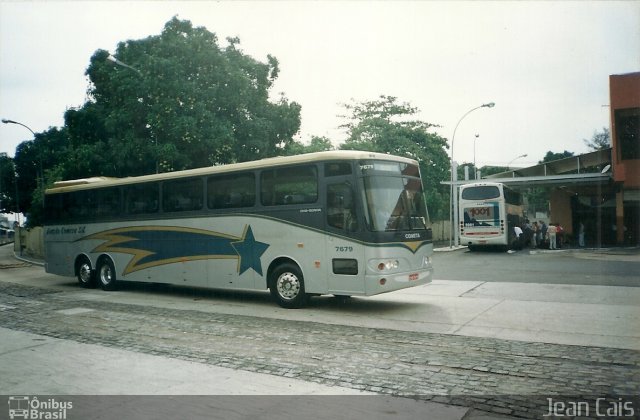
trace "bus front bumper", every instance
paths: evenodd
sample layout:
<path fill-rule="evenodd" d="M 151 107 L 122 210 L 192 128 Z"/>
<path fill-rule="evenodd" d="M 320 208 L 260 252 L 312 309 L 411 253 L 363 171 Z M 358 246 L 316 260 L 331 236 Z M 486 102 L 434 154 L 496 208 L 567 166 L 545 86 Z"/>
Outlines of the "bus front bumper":
<path fill-rule="evenodd" d="M 401 273 L 393 273 L 387 274 L 383 273 L 367 274 L 365 277 L 365 295 L 370 296 L 427 284 L 431 282 L 433 277 L 433 268 L 418 270 L 417 271 Z"/>

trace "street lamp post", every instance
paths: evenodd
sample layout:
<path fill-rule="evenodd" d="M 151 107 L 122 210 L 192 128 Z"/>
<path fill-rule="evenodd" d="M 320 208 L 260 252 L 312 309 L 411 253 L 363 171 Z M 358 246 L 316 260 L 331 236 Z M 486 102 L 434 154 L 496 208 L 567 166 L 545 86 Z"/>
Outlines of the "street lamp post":
<path fill-rule="evenodd" d="M 510 168 L 510 164 L 514 162 L 514 161 L 518 159 L 527 157 L 529 155 L 527 154 L 523 154 L 516 157 L 510 161 L 509 162 L 507 165 L 507 172 Z"/>
<path fill-rule="evenodd" d="M 105 58 L 108 60 L 119 66 L 129 69 L 136 72 L 139 77 L 143 78 L 142 72 L 136 68 L 125 63 L 119 60 L 110 54 Z M 147 129 L 148 128 L 154 141 L 154 147 L 156 155 L 156 160 L 155 164 L 156 174 L 159 173 L 158 151 L 157 138 L 153 135 L 153 131 L 151 129 L 150 125 L 147 125 Z"/>
<path fill-rule="evenodd" d="M 454 129 L 451 141 L 451 157 L 450 200 L 449 213 L 450 211 L 450 228 L 451 230 L 449 247 L 452 248 L 452 241 L 455 234 L 455 244 L 458 245 L 457 224 L 457 196 L 454 200 L 454 191 L 457 192 L 457 188 L 454 188 L 454 144 L 455 134 L 459 125 L 465 117 L 475 110 L 482 108 L 491 108 L 495 106 L 495 102 L 490 102 L 473 108 L 466 112 L 459 120 Z M 455 219 L 455 225 L 454 222 L 454 217 Z"/>
<path fill-rule="evenodd" d="M 479 133 L 478 135 L 476 132 L 474 140 L 473 155 L 473 160 L 474 180 L 478 179 L 477 178 L 476 158 L 476 141 L 479 137 Z"/>
<path fill-rule="evenodd" d="M 35 133 L 31 128 L 24 124 L 13 120 L 7 119 L 1 119 L 2 123 L 7 124 L 14 124 L 19 125 L 25 128 L 31 132 L 35 140 Z M 41 151 L 39 150 L 38 149 L 38 154 L 40 174 L 39 175 L 40 182 L 44 182 L 43 166 L 42 161 Z"/>

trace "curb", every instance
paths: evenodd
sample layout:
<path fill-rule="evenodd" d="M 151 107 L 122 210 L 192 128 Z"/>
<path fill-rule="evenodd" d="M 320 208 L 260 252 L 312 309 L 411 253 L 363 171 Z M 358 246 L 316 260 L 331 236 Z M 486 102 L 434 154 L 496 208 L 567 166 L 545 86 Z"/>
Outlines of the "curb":
<path fill-rule="evenodd" d="M 448 247 L 434 248 L 434 252 L 451 252 L 460 250 L 465 249 L 467 249 L 467 246 L 465 246 L 459 245 L 461 246 Z"/>
<path fill-rule="evenodd" d="M 24 262 L 39 266 L 44 267 L 44 262 L 40 260 L 30 259 L 26 257 L 20 256 L 14 252 L 14 257 L 19 260 Z"/>

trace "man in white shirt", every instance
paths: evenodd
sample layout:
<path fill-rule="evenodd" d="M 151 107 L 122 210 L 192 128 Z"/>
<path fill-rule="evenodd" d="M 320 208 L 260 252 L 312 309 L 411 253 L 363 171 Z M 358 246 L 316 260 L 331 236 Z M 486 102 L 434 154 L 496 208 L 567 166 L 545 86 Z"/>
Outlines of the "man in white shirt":
<path fill-rule="evenodd" d="M 514 248 L 518 250 L 522 249 L 523 230 L 519 226 L 515 226 L 514 229 L 515 234 L 516 238 L 514 246 Z"/>

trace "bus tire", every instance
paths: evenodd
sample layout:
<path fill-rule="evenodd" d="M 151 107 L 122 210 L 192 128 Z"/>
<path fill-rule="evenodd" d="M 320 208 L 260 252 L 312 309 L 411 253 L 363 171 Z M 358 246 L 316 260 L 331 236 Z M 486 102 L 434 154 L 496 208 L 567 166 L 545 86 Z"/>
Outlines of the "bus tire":
<path fill-rule="evenodd" d="M 308 301 L 308 296 L 305 292 L 304 281 L 302 273 L 297 265 L 290 263 L 285 263 L 276 267 L 270 275 L 270 293 L 277 304 L 284 308 L 291 309 L 304 307 Z"/>
<path fill-rule="evenodd" d="M 108 291 L 116 290 L 117 286 L 116 273 L 114 265 L 110 258 L 105 257 L 100 260 L 98 264 L 97 274 L 98 280 L 100 285 L 103 290 Z"/>
<path fill-rule="evenodd" d="M 79 283 L 82 287 L 88 288 L 92 288 L 96 286 L 95 277 L 95 271 L 92 270 L 91 263 L 87 257 L 83 256 L 84 257 L 79 258 L 76 264 L 76 273 L 77 279 Z"/>

